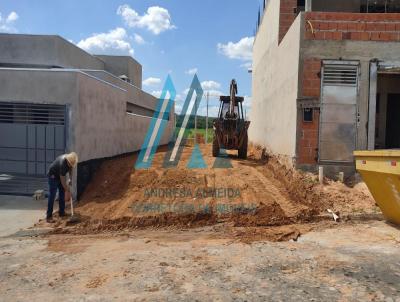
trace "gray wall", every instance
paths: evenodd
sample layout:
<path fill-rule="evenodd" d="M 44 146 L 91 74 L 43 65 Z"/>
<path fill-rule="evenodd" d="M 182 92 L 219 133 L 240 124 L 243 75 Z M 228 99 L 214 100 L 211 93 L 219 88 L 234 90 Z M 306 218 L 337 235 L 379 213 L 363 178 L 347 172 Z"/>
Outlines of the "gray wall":
<path fill-rule="evenodd" d="M 0 34 L 0 65 L 9 67 L 50 68 L 55 67 L 77 69 L 104 70 L 116 76 L 126 75 L 130 79 L 132 84 L 140 89 L 142 88 L 142 67 L 136 60 L 129 56 L 93 56 L 83 50 L 72 43 L 59 36 L 47 35 Z"/>
<path fill-rule="evenodd" d="M 140 104 L 146 104 L 154 110 L 157 103 L 155 98 L 130 85 L 131 89 L 126 90 L 87 74 L 79 71 L 53 70 L 37 70 L 0 68 L 0 101 L 52 104 L 66 104 L 68 109 L 67 151 L 74 151 L 78 153 L 80 162 L 96 159 L 110 157 L 139 150 L 142 145 L 152 118 L 126 113 L 126 104 L 128 100 Z M 173 133 L 174 123 L 174 110 L 172 110 L 166 131 L 160 144 L 168 144 Z M 131 100 L 129 95 L 135 95 L 136 92 L 137 98 Z"/>
<path fill-rule="evenodd" d="M 126 113 L 127 91 L 114 87 L 109 84 L 83 74 L 78 74 L 79 84 L 79 100 L 78 121 L 75 127 L 79 133 L 76 137 L 76 148 L 82 161 L 98 158 L 104 158 L 139 150 L 142 145 L 150 123 L 151 118 Z M 167 144 L 172 135 L 174 123 L 173 119 L 170 119 L 168 128 L 162 139 L 161 144 Z"/>
<path fill-rule="evenodd" d="M 105 63 L 105 70 L 115 75 L 115 76 L 119 76 L 124 75 L 128 77 L 133 85 L 139 88 L 142 88 L 142 66 L 135 60 L 129 56 L 117 56 L 95 55 Z"/>
<path fill-rule="evenodd" d="M 81 161 L 99 158 L 109 157 L 139 150 L 144 139 L 151 118 L 126 113 L 126 105 L 128 101 L 135 104 L 142 105 L 154 110 L 157 104 L 157 99 L 150 95 L 139 90 L 131 85 L 131 91 L 121 88 L 79 71 L 47 70 L 36 70 L 4 69 L 0 68 L 0 101 L 55 104 L 67 104 L 70 109 L 70 118 L 68 147 L 78 153 Z M 173 130 L 174 122 L 174 110 L 170 114 L 170 119 L 167 133 L 162 142 L 164 144 L 168 143 Z M 138 98 L 131 98 L 135 93 Z"/>
<path fill-rule="evenodd" d="M 279 25 L 279 16 L 280 0 L 271 0 L 268 4 L 265 15 L 254 43 L 253 52 L 252 108 L 250 116 L 251 123 L 249 131 L 249 138 L 251 142 L 267 147 L 271 151 L 276 154 L 283 155 L 291 162 L 296 153 L 296 133 L 298 80 L 300 37 L 300 18 L 297 18 L 293 25 L 278 47 Z"/>
<path fill-rule="evenodd" d="M 104 70 L 104 63 L 100 60 L 92 56 L 71 43 L 58 36 L 7 34 L 0 34 L 0 64 L 16 64 L 43 67 L 81 68 Z"/>
<path fill-rule="evenodd" d="M 157 106 L 158 99 L 151 95 L 138 88 L 138 87 L 121 80 L 115 76 L 107 72 L 94 70 L 82 70 L 83 72 L 91 75 L 124 89 L 127 90 L 128 96 L 128 101 L 149 109 L 153 109 Z"/>
<path fill-rule="evenodd" d="M 24 102 L 54 104 L 72 104 L 76 102 L 78 94 L 77 85 L 76 73 L 67 71 L 34 70 L 24 69 L 16 69 L 0 68 L 0 101 L 20 102 Z"/>

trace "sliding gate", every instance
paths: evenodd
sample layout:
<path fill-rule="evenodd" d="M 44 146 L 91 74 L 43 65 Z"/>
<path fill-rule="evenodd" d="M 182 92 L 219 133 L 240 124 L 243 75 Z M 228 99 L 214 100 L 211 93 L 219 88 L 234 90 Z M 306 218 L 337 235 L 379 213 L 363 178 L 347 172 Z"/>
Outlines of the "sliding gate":
<path fill-rule="evenodd" d="M 39 189 L 47 189 L 47 183 L 46 175 L 49 164 L 59 155 L 65 153 L 66 139 L 66 129 L 65 125 L 66 115 L 66 107 L 61 105 L 50 105 L 0 102 L 0 194 L 5 194 L 28 195 Z"/>

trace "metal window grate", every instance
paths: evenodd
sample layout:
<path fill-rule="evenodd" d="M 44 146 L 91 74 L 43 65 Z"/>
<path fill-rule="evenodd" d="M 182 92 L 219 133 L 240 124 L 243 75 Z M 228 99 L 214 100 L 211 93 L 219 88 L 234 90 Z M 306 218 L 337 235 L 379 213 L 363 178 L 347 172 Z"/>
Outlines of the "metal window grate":
<path fill-rule="evenodd" d="M 58 105 L 31 104 L 17 103 L 12 103 L 0 102 L 0 123 L 6 123 L 29 124 L 42 124 L 65 125 L 65 107 Z"/>
<path fill-rule="evenodd" d="M 400 4 L 398 0 L 361 0 L 360 11 L 362 13 L 399 13 L 400 11 Z"/>
<path fill-rule="evenodd" d="M 358 74 L 358 70 L 357 66 L 325 65 L 324 68 L 323 81 L 324 85 L 335 85 L 356 86 L 357 84 Z"/>

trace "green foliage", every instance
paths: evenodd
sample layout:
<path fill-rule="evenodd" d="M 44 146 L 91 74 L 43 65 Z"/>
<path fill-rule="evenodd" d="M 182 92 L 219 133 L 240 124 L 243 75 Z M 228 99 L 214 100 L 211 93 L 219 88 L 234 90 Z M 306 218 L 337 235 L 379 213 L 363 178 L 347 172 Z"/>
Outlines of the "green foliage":
<path fill-rule="evenodd" d="M 209 128 L 208 131 L 208 143 L 211 143 L 213 140 L 214 133 L 213 128 Z M 203 136 L 205 140 L 206 136 L 206 129 L 197 129 L 197 134 L 199 134 Z M 191 129 L 187 131 L 189 131 L 188 138 L 189 139 L 193 139 L 195 135 L 195 129 Z"/>
<path fill-rule="evenodd" d="M 197 133 L 201 135 L 205 138 L 206 138 L 206 117 L 204 116 L 197 116 Z M 188 140 L 189 139 L 193 139 L 195 135 L 195 118 L 193 117 L 189 119 L 189 120 L 185 135 L 187 135 Z M 216 118 L 209 117 L 208 122 L 208 142 L 211 143 L 213 139 L 214 134 L 213 127 L 213 123 L 215 119 Z M 177 127 L 175 130 L 175 135 L 178 136 L 180 128 L 184 119 L 184 115 L 176 115 L 176 123 Z"/>
<path fill-rule="evenodd" d="M 206 117 L 204 116 L 197 116 L 197 129 L 206 129 Z M 189 120 L 187 127 L 187 129 L 194 129 L 195 127 L 195 117 L 191 117 Z M 176 115 L 176 124 L 178 128 L 182 124 L 184 117 L 184 115 Z M 208 128 L 211 129 L 212 129 L 215 118 L 209 117 L 208 120 Z"/>

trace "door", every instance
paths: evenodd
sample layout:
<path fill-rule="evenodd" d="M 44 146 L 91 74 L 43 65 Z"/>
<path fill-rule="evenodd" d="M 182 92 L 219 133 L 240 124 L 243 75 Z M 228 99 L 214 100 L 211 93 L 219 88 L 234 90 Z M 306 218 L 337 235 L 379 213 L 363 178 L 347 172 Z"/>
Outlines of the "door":
<path fill-rule="evenodd" d="M 358 74 L 359 70 L 358 62 L 340 62 L 334 63 L 324 63 L 322 73 L 322 84 L 321 109 L 319 139 L 319 162 L 324 163 L 353 163 L 353 152 L 356 147 L 357 123 Z"/>
<path fill-rule="evenodd" d="M 399 120 L 400 112 L 400 94 L 388 94 L 387 105 L 386 129 L 386 148 L 391 149 L 395 149 L 400 148 L 400 124 Z"/>
<path fill-rule="evenodd" d="M 35 190 L 47 188 L 46 181 L 47 168 L 58 155 L 65 153 L 65 106 L 55 105 L 12 103 L 0 102 L 0 193 L 13 194 L 32 194 Z"/>

